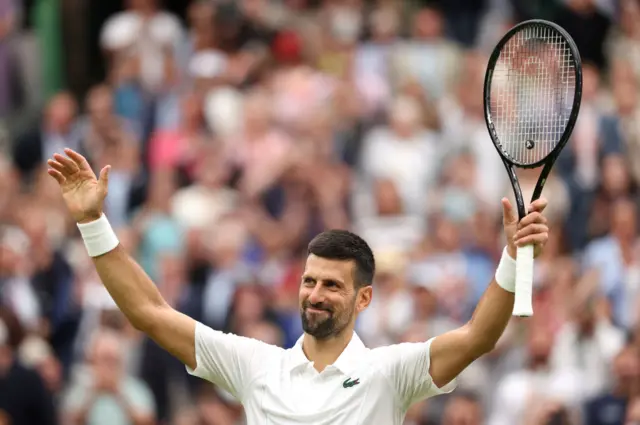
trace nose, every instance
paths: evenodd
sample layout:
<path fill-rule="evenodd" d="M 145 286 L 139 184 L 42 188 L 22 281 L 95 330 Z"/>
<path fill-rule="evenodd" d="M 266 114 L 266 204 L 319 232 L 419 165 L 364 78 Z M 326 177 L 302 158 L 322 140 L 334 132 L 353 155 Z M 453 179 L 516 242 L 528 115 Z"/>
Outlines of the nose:
<path fill-rule="evenodd" d="M 316 305 L 321 303 L 325 300 L 324 294 L 322 289 L 322 285 L 315 285 L 308 298 L 309 302 L 313 305 Z"/>

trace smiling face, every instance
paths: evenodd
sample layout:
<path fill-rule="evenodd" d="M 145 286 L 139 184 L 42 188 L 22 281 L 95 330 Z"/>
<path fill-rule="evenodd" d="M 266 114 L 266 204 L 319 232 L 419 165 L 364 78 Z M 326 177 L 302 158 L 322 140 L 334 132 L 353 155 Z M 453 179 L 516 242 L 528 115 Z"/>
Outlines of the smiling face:
<path fill-rule="evenodd" d="M 370 302 L 372 290 L 371 286 L 359 287 L 354 280 L 356 264 L 354 260 L 334 260 L 324 258 L 311 254 L 307 259 L 299 294 L 301 319 L 304 332 L 318 339 L 327 339 L 338 335 L 347 330 L 352 330 L 354 325 L 357 314 L 364 310 Z"/>

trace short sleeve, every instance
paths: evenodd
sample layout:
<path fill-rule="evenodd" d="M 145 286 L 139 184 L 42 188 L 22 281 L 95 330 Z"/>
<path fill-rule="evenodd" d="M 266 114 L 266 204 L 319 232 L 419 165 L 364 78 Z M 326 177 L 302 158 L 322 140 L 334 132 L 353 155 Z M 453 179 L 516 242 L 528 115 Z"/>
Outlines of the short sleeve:
<path fill-rule="evenodd" d="M 429 372 L 430 362 L 430 349 L 433 338 L 426 342 L 414 343 L 403 343 L 374 349 L 377 359 L 382 368 L 382 372 L 387 376 L 398 395 L 404 409 L 419 401 L 435 396 L 449 393 L 456 388 L 456 379 L 441 388 L 435 385 Z"/>
<path fill-rule="evenodd" d="M 195 340 L 196 368 L 192 370 L 188 366 L 186 369 L 189 374 L 206 380 L 213 383 L 230 393 L 237 399 L 242 401 L 244 397 L 244 391 L 249 385 L 267 365 L 268 359 L 279 353 L 284 352 L 281 348 L 267 344 L 257 340 L 217 331 L 196 321 Z"/>

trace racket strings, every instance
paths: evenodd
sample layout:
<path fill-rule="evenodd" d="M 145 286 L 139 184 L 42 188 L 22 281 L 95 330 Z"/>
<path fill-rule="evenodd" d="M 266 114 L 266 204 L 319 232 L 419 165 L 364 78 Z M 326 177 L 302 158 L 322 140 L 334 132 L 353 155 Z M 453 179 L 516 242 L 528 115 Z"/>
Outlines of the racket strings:
<path fill-rule="evenodd" d="M 533 164 L 542 160 L 552 152 L 561 139 L 569 121 L 572 109 L 576 83 L 576 74 L 575 63 L 570 47 L 562 35 L 551 27 L 539 25 L 525 27 L 513 35 L 503 47 L 494 70 L 491 83 L 491 112 L 500 147 L 512 161 L 525 165 Z"/>

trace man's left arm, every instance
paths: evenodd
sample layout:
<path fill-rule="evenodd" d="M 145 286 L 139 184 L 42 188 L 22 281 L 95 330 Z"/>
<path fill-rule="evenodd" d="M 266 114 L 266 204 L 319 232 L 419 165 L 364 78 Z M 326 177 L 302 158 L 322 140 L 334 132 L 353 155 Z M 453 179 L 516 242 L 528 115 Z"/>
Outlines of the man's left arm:
<path fill-rule="evenodd" d="M 475 360 L 493 349 L 503 333 L 513 312 L 515 277 L 515 261 L 517 246 L 535 244 L 536 257 L 548 239 L 548 230 L 546 219 L 542 213 L 547 204 L 546 199 L 540 198 L 529 206 L 529 214 L 519 222 L 517 215 L 508 200 L 503 199 L 503 223 L 508 243 L 496 275 L 480 300 L 469 322 L 460 328 L 436 337 L 431 343 L 430 352 L 429 373 L 434 384 L 440 388 L 452 381 Z"/>

